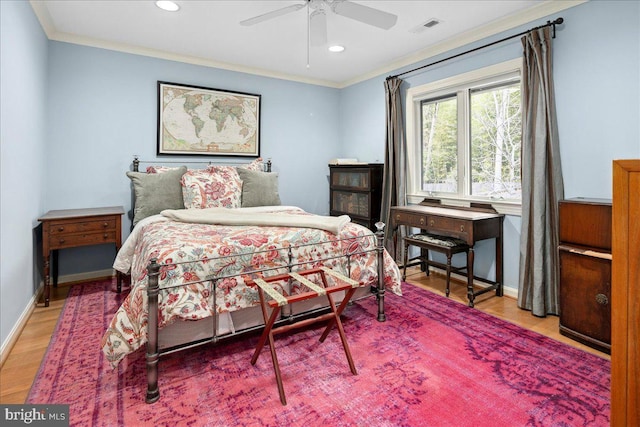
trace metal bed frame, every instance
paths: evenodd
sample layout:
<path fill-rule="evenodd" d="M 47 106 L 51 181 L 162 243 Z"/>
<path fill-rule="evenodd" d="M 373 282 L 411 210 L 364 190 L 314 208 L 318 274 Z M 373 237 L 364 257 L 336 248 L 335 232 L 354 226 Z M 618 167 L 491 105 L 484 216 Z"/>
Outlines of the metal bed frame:
<path fill-rule="evenodd" d="M 147 380 L 146 403 L 153 403 L 159 400 L 160 394 L 158 383 L 158 365 L 160 356 L 167 355 L 178 351 L 207 344 L 215 344 L 222 340 L 259 331 L 264 328 L 262 324 L 218 337 L 217 329 L 216 292 L 218 280 L 239 276 L 237 274 L 208 277 L 203 280 L 164 287 L 160 287 L 159 276 L 162 269 L 183 264 L 202 262 L 205 260 L 188 261 L 176 263 L 158 263 L 154 257 L 147 266 L 148 278 L 147 294 L 148 298 L 148 340 L 146 346 L 146 362 Z M 278 266 L 247 271 L 243 272 L 242 276 L 253 277 L 266 276 L 275 270 L 286 270 L 292 272 L 301 270 L 304 265 L 337 259 L 344 258 L 348 273 L 346 277 L 350 277 L 352 257 L 372 252 L 376 252 L 377 272 L 377 279 L 375 285 L 371 284 L 371 294 L 376 296 L 378 308 L 377 313 L 377 320 L 381 322 L 386 321 L 384 305 L 385 290 L 384 277 L 384 223 L 378 221 L 376 225 L 377 231 L 373 234 L 363 236 L 351 237 L 310 244 L 303 244 L 253 252 L 258 253 L 272 251 L 287 251 L 287 262 Z M 158 293 L 163 290 L 207 282 L 210 284 L 214 308 L 212 336 L 164 349 L 159 349 L 158 340 L 160 331 L 158 327 Z M 355 252 L 325 257 L 318 260 L 294 262 L 293 257 L 293 249 L 308 246 L 315 246 L 334 243 L 342 240 L 375 239 L 375 244 L 373 248 L 359 250 Z M 291 313 L 283 314 L 281 318 L 276 324 L 291 322 L 307 317 L 313 317 L 331 309 L 328 307 L 320 307 L 296 314 Z M 219 258 L 232 258 L 242 256 L 247 254 L 236 254 Z"/>

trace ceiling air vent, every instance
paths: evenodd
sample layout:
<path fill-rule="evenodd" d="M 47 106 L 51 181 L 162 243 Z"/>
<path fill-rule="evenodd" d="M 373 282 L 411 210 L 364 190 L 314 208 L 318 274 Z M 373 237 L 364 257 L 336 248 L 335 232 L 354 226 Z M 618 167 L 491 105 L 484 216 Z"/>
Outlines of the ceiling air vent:
<path fill-rule="evenodd" d="M 420 33 L 441 23 L 441 21 L 435 18 L 430 18 L 430 19 L 409 30 L 409 32 L 414 33 Z"/>

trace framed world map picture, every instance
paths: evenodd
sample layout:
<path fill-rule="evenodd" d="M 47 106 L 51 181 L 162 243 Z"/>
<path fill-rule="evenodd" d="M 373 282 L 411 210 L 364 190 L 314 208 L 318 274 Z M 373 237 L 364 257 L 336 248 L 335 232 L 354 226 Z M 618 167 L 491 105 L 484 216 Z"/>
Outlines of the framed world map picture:
<path fill-rule="evenodd" d="M 196 155 L 256 157 L 260 155 L 260 95 L 206 88 L 158 81 L 158 141 L 157 154 L 162 155 Z"/>

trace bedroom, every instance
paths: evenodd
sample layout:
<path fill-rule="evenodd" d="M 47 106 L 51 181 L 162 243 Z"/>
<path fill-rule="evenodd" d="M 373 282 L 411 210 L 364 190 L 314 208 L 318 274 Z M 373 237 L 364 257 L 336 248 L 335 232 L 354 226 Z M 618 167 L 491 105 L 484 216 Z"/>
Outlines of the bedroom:
<path fill-rule="evenodd" d="M 148 158 L 155 156 L 156 80 L 163 80 L 258 93 L 263 96 L 263 156 L 273 158 L 281 179 L 281 198 L 320 215 L 328 213 L 327 160 L 337 157 L 355 157 L 363 161 L 381 161 L 384 155 L 384 74 L 341 88 L 326 87 L 50 40 L 46 36 L 28 2 L 2 2 L 2 105 L 1 254 L 0 338 L 4 347 L 13 330 L 22 320 L 40 284 L 42 273 L 36 262 L 39 243 L 34 235 L 38 216 L 51 209 L 130 204 L 129 183 L 123 172 L 128 169 L 134 153 Z M 640 129 L 638 125 L 640 90 L 639 3 L 616 1 L 579 2 L 564 11 L 523 23 L 507 32 L 522 31 L 561 14 L 566 22 L 555 41 L 554 60 L 558 117 L 566 197 L 611 198 L 611 161 L 616 158 L 640 158 Z M 88 273 L 110 270 L 113 254 L 94 249 L 69 251 L 60 258 L 60 274 L 72 280 Z M 501 48 L 473 55 L 438 69 L 443 77 L 521 55 L 518 43 L 511 43 Z M 520 224 L 519 216 L 509 215 L 505 221 L 505 284 L 513 293 L 517 287 L 517 259 Z M 477 268 L 481 273 L 491 270 L 491 257 L 478 248 Z M 304 147 L 303 159 L 293 150 Z M 421 74 L 414 79 L 416 83 L 429 74 Z M 303 183 L 296 177 L 307 176 Z"/>

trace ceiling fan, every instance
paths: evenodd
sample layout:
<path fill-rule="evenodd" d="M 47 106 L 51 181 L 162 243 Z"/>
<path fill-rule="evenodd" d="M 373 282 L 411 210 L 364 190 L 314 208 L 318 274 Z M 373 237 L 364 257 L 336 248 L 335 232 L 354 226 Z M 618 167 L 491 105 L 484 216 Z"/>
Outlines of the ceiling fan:
<path fill-rule="evenodd" d="M 311 45 L 316 46 L 324 45 L 327 41 L 327 27 L 326 23 L 327 9 L 338 15 L 343 16 L 370 25 L 387 30 L 394 26 L 397 20 L 397 16 L 390 13 L 346 0 L 305 0 L 304 3 L 296 4 L 275 10 L 241 21 L 240 24 L 244 26 L 251 26 L 301 9 L 307 7 L 308 15 L 308 27 L 310 42 Z"/>

